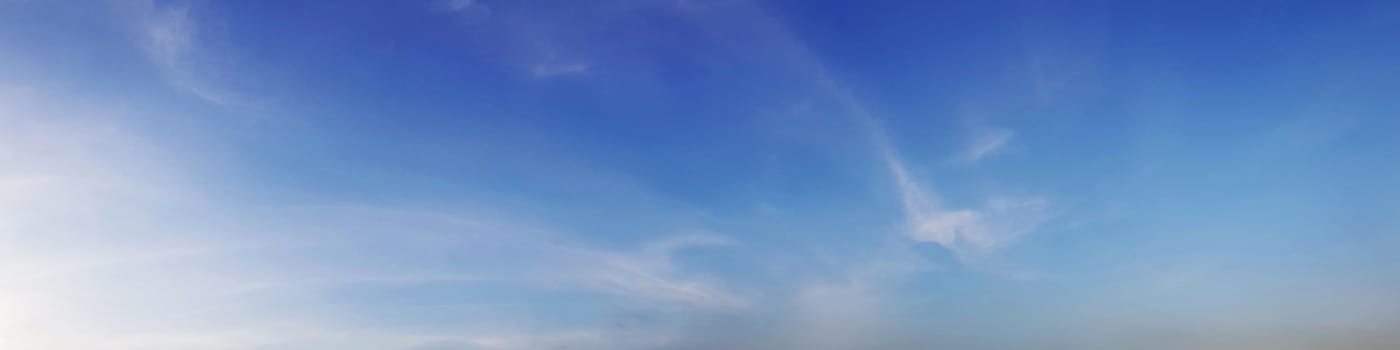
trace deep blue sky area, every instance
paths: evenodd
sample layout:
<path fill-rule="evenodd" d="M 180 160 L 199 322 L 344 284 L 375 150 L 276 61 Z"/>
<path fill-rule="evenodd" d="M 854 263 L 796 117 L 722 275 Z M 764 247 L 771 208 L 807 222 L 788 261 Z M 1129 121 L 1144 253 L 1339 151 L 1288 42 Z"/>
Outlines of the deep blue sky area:
<path fill-rule="evenodd" d="M 419 0 L 398 1 L 0 0 L 0 276 L 0 349 L 400 349 L 405 350 L 1008 349 L 1392 349 L 1400 342 L 1400 191 L 1400 4 L 1392 1 L 916 1 L 610 0 L 582 1 Z"/>

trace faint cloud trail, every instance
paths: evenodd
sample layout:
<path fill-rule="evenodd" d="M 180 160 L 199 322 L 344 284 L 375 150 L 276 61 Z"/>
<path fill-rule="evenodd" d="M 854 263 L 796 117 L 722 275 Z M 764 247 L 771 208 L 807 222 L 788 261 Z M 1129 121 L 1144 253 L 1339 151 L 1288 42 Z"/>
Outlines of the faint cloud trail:
<path fill-rule="evenodd" d="M 984 131 L 976 134 L 971 143 L 966 146 L 966 148 L 958 160 L 969 163 L 976 162 L 994 154 L 1001 152 L 1011 141 L 1016 135 L 1015 130 L 1005 129 L 995 129 L 988 131 Z"/>
<path fill-rule="evenodd" d="M 951 210 L 943 207 L 936 194 L 922 185 L 913 175 L 879 118 L 853 93 L 849 91 L 814 53 L 758 5 L 749 3 L 766 27 L 781 45 L 785 45 L 796 63 L 807 72 L 809 78 L 836 100 L 842 109 L 862 126 L 875 152 L 884 165 L 899 195 L 906 220 L 908 238 L 918 241 L 935 243 L 953 252 L 965 263 L 972 263 L 1013 242 L 1018 238 L 1034 229 L 1046 216 L 1047 200 L 1037 198 L 989 198 L 980 210 L 967 209 Z M 1000 149 L 1014 134 L 1007 132 L 977 142 L 969 151 L 972 159 L 981 158 Z"/>
<path fill-rule="evenodd" d="M 121 2 L 118 10 L 125 13 L 136 42 L 172 87 L 209 102 L 219 105 L 236 105 L 244 102 L 234 94 L 211 81 L 220 74 L 220 67 L 212 67 L 202 48 L 199 22 L 191 15 L 189 6 L 183 3 L 165 4 L 152 0 Z"/>

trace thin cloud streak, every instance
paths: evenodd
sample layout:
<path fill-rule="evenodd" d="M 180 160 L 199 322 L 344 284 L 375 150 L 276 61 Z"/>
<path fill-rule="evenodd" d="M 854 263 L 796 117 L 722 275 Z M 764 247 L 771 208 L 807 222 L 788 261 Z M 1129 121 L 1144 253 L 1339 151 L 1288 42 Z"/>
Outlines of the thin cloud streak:
<path fill-rule="evenodd" d="M 576 281 L 580 286 L 602 293 L 645 302 L 664 308 L 676 308 L 698 310 L 714 310 L 737 309 L 747 306 L 749 301 L 715 284 L 682 277 L 674 263 L 674 255 L 684 250 L 733 244 L 727 239 L 713 234 L 690 234 L 666 238 L 651 243 L 640 253 L 607 252 L 564 247 L 559 254 L 568 256 L 558 266 L 570 266 L 559 271 L 559 279 Z"/>
<path fill-rule="evenodd" d="M 914 177 L 882 124 L 881 119 L 869 111 L 863 102 L 840 83 L 820 59 L 758 7 L 752 6 L 778 39 L 792 51 L 798 65 L 805 67 L 810 79 L 829 93 L 850 116 L 863 125 L 877 155 L 884 164 L 901 200 L 901 206 L 906 217 L 908 238 L 917 241 L 935 243 L 953 252 L 965 263 L 971 263 L 1015 242 L 1019 238 L 1032 231 L 1047 218 L 1049 201 L 1039 198 L 1002 198 L 986 199 L 982 209 L 946 209 L 939 202 L 938 196 Z M 979 139 L 967 153 L 981 158 L 993 153 L 1005 145 L 1015 133 L 1004 131 Z"/>
<path fill-rule="evenodd" d="M 977 134 L 959 157 L 960 161 L 969 163 L 976 162 L 999 152 L 1005 148 L 1016 135 L 1015 130 L 1005 129 L 995 129 Z"/>

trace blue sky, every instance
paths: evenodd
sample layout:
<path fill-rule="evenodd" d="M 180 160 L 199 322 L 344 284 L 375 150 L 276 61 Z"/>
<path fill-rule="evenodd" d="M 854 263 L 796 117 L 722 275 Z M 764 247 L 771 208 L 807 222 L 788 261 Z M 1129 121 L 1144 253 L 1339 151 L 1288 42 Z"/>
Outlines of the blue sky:
<path fill-rule="evenodd" d="M 1140 1 L 1136 2 L 672 0 L 524 1 L 84 1 L 0 0 L 0 348 L 9 349 L 1117 349 L 1385 349 L 1400 344 L 1400 175 L 1400 40 L 1400 5 L 1384 1 Z"/>

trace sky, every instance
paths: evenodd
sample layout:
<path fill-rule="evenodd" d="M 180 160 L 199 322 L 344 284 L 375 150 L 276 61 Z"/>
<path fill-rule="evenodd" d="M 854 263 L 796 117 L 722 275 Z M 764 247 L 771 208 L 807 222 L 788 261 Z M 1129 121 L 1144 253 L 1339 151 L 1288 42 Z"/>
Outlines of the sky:
<path fill-rule="evenodd" d="M 1182 1 L 406 0 L 398 1 L 0 0 L 0 349 L 780 350 L 913 349 L 1394 349 L 1400 343 L 1400 113 L 1400 3 L 1392 1 Z"/>

